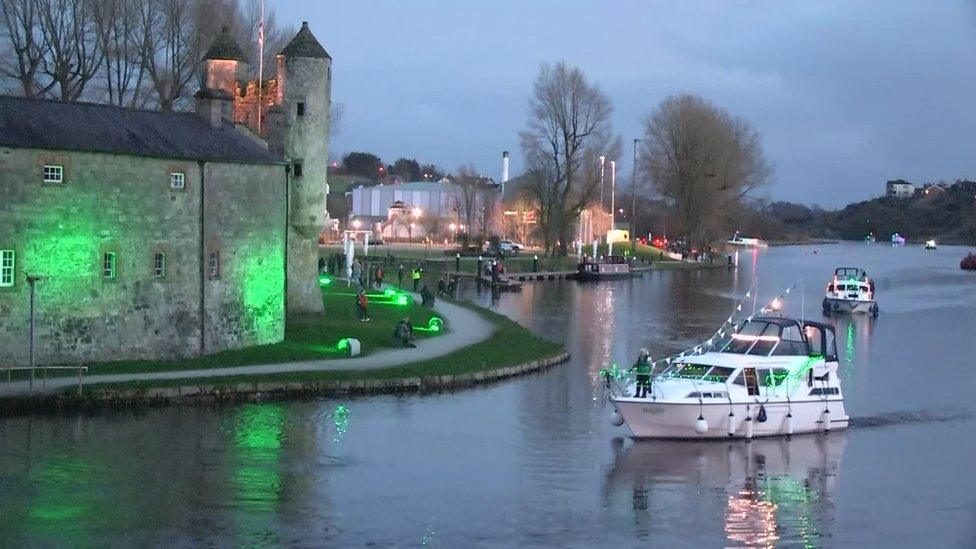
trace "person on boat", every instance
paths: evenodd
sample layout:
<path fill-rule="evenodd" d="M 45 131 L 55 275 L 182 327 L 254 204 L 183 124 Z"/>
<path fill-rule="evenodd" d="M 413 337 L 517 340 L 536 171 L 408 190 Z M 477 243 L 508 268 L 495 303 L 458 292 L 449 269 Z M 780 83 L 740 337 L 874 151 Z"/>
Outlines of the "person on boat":
<path fill-rule="evenodd" d="M 636 382 L 635 398 L 646 398 L 648 394 L 648 390 L 650 385 L 651 369 L 651 362 L 649 353 L 646 349 L 642 349 L 639 358 L 632 368 L 636 373 Z"/>
<path fill-rule="evenodd" d="M 445 276 L 443 275 L 439 278 L 437 290 L 436 295 L 446 295 L 447 284 L 445 280 Z"/>
<path fill-rule="evenodd" d="M 412 326 L 408 317 L 405 317 L 398 322 L 395 328 L 394 335 L 394 339 L 400 343 L 404 347 L 408 347 L 412 348 L 417 346 L 413 342 L 413 333 Z"/>

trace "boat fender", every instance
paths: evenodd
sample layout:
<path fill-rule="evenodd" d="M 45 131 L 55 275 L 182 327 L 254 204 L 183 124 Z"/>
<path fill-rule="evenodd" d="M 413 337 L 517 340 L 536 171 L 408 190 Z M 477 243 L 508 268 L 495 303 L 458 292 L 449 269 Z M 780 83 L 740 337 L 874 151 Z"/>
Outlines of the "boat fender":
<path fill-rule="evenodd" d="M 727 433 L 730 438 L 734 436 L 735 428 L 735 419 L 734 415 L 731 410 L 727 417 Z"/>
<path fill-rule="evenodd" d="M 745 439 L 753 439 L 753 425 L 754 423 L 751 417 L 746 417 Z"/>
<path fill-rule="evenodd" d="M 763 423 L 767 421 L 768 417 L 764 405 L 761 405 L 760 408 L 759 412 L 757 416 L 757 420 L 761 423 Z"/>
<path fill-rule="evenodd" d="M 694 425 L 695 432 L 699 434 L 703 434 L 707 432 L 708 428 L 708 422 L 700 414 Z"/>
<path fill-rule="evenodd" d="M 622 415 L 618 411 L 614 411 L 611 415 L 611 422 L 613 425 L 618 427 L 623 425 L 624 419 Z"/>
<path fill-rule="evenodd" d="M 788 412 L 786 419 L 786 427 L 787 435 L 792 435 L 794 431 L 793 418 L 791 412 Z"/>
<path fill-rule="evenodd" d="M 824 431 L 831 431 L 831 424 L 830 413 L 829 409 L 825 409 L 823 413 L 822 420 L 823 427 Z"/>

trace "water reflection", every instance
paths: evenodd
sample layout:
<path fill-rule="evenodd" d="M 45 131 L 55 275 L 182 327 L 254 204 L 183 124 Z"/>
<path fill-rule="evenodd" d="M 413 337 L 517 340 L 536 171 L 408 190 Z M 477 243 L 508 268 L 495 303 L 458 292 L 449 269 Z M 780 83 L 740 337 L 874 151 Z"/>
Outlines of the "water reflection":
<path fill-rule="evenodd" d="M 667 513 L 654 513 L 653 510 L 681 508 L 687 501 L 675 498 L 671 486 L 690 486 L 711 497 L 694 505 L 707 505 L 714 497 L 724 494 L 724 536 L 727 546 L 772 547 L 781 541 L 801 544 L 808 547 L 818 546 L 834 520 L 832 496 L 837 487 L 840 464 L 846 441 L 845 432 L 751 441 L 708 442 L 668 441 L 619 441 L 614 462 L 607 477 L 604 495 L 608 505 L 628 500 L 636 520 L 644 521 L 651 540 L 656 529 L 666 529 Z"/>

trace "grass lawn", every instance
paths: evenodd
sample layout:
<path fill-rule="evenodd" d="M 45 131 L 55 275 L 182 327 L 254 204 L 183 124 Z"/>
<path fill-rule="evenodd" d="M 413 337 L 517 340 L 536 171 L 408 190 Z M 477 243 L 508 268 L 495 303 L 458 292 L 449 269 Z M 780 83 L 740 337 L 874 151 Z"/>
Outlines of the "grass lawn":
<path fill-rule="evenodd" d="M 397 320 L 408 316 L 415 327 L 426 328 L 431 318 L 436 316 L 432 310 L 411 301 L 408 305 L 398 305 L 378 291 L 368 292 L 370 322 L 360 322 L 357 317 L 355 288 L 336 281 L 323 289 L 324 314 L 292 316 L 287 319 L 284 341 L 278 343 L 224 351 L 205 356 L 179 360 L 142 360 L 118 361 L 87 364 L 89 375 L 218 368 L 309 360 L 343 358 L 347 353 L 336 346 L 342 338 L 354 338 L 361 341 L 363 355 L 379 349 L 394 347 L 393 334 Z M 48 377 L 75 377 L 77 372 L 70 370 L 51 370 Z M 436 336 L 439 332 L 415 330 L 416 339 Z M 11 379 L 26 379 L 28 372 L 17 372 Z M 442 319 L 448 328 L 449 319 Z M 39 369 L 37 375 L 42 375 Z"/>
<path fill-rule="evenodd" d="M 552 357 L 564 351 L 563 346 L 536 336 L 527 329 L 503 315 L 463 302 L 451 301 L 456 304 L 476 311 L 494 325 L 496 330 L 492 336 L 486 340 L 441 357 L 384 369 L 328 371 L 203 378 L 110 384 L 101 384 L 84 388 L 85 394 L 106 390 L 122 390 L 189 385 L 198 386 L 202 385 L 225 386 L 238 383 L 340 381 L 366 379 L 390 379 L 471 373 L 519 365 L 535 360 Z"/>

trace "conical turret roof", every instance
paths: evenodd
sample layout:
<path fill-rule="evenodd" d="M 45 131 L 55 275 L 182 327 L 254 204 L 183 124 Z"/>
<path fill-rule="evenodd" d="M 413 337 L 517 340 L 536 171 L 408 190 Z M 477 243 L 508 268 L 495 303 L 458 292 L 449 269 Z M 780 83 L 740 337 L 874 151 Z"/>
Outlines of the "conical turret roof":
<path fill-rule="evenodd" d="M 247 62 L 246 56 L 233 37 L 228 27 L 224 26 L 206 53 L 203 59 L 224 60 L 234 60 Z"/>
<path fill-rule="evenodd" d="M 281 50 L 280 55 L 287 57 L 298 57 L 315 58 L 332 59 L 312 33 L 307 22 L 303 22 L 301 28 L 294 38 Z"/>

